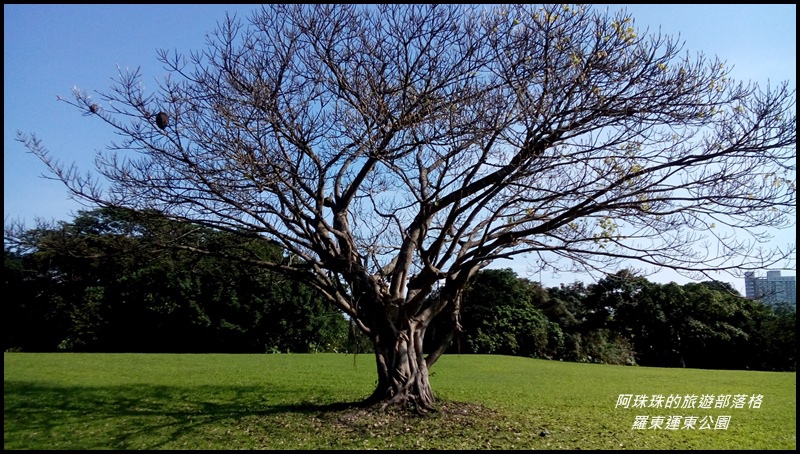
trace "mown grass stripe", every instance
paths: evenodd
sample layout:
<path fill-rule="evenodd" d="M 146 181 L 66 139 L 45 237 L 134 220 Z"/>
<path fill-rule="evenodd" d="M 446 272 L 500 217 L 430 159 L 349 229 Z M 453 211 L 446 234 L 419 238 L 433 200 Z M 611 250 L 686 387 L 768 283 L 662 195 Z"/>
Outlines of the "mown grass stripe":
<path fill-rule="evenodd" d="M 4 449 L 542 449 L 796 449 L 796 373 L 650 368 L 571 363 L 491 355 L 445 355 L 432 369 L 431 383 L 443 409 L 440 413 L 424 418 L 404 416 L 396 413 L 368 414 L 338 404 L 360 401 L 371 392 L 376 378 L 372 356 L 332 354 L 244 355 L 110 354 L 50 354 L 4 353 Z M 658 395 L 744 394 L 764 396 L 760 409 L 615 408 L 619 394 Z M 635 416 L 691 416 L 732 416 L 727 429 L 707 430 L 632 429 Z"/>

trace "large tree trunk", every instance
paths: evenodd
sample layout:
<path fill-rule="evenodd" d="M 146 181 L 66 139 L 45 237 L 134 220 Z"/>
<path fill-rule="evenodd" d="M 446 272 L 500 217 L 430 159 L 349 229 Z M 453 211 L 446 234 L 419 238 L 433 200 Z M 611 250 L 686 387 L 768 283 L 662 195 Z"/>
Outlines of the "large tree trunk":
<path fill-rule="evenodd" d="M 412 318 L 400 321 L 400 326 L 385 326 L 373 337 L 378 375 L 378 383 L 374 392 L 367 400 L 368 404 L 385 408 L 389 406 L 398 406 L 420 412 L 425 412 L 433 409 L 434 398 L 429 381 L 428 367 L 423 352 L 423 340 L 428 324 L 428 320 L 416 320 Z"/>

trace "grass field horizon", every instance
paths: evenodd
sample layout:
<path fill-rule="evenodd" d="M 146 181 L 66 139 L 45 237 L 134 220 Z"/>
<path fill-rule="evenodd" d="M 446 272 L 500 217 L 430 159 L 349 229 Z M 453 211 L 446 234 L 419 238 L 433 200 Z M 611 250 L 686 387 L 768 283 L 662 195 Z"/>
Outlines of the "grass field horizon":
<path fill-rule="evenodd" d="M 431 370 L 431 384 L 442 411 L 426 417 L 408 417 L 395 412 L 363 413 L 348 407 L 370 395 L 376 378 L 373 356 L 368 354 L 178 354 L 4 353 L 4 449 L 536 449 L 796 449 L 796 372 L 772 372 L 653 368 L 563 362 L 494 355 L 445 355 Z M 654 403 L 662 396 L 662 405 L 634 408 L 637 395 Z M 676 397 L 696 396 L 697 403 L 682 408 Z"/>

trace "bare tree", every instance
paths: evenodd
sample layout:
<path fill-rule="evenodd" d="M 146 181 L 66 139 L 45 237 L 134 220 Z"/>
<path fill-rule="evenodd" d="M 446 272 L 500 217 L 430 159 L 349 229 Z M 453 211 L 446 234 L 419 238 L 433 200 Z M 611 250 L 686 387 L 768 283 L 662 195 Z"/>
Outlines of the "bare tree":
<path fill-rule="evenodd" d="M 794 91 L 785 83 L 762 91 L 757 85 L 733 82 L 723 61 L 685 53 L 676 39 L 636 29 L 626 12 L 600 13 L 581 6 L 508 6 L 482 10 L 477 5 L 272 5 L 261 8 L 245 22 L 229 17 L 208 38 L 208 48 L 187 57 L 162 51 L 158 56 L 170 72 L 155 94 L 142 90 L 139 71 L 122 73 L 110 92 L 100 94 L 100 108 L 81 90 L 68 102 L 110 124 L 124 139 L 96 159 L 98 178 L 58 163 L 35 136 L 18 136 L 75 195 L 91 204 L 164 212 L 173 219 L 266 238 L 283 246 L 292 257 L 279 262 L 252 257 L 267 268 L 298 277 L 313 271 L 311 282 L 331 303 L 345 312 L 374 343 L 379 383 L 368 403 L 412 405 L 421 412 L 434 407 L 427 373 L 447 345 L 423 346 L 424 333 L 435 314 L 452 314 L 453 330 L 459 330 L 460 297 L 468 278 L 494 260 L 527 254 L 544 267 L 578 267 L 612 273 L 625 260 L 687 272 L 757 268 L 794 257 L 794 250 L 762 249 L 767 227 L 791 227 L 795 206 L 796 115 Z"/>

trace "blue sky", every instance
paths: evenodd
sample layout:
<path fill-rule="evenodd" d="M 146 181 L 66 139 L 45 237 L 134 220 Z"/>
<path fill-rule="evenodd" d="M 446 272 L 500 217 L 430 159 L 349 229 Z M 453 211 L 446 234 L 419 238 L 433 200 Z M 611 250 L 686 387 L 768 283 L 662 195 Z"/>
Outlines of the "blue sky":
<path fill-rule="evenodd" d="M 68 221 L 81 206 L 70 200 L 60 183 L 41 178 L 45 166 L 15 141 L 16 131 L 37 134 L 60 161 L 90 170 L 95 150 L 102 150 L 115 136 L 97 121 L 83 116 L 73 108 L 56 100 L 58 95 L 69 97 L 73 86 L 90 91 L 107 91 L 119 68 L 141 68 L 146 82 L 153 86 L 165 72 L 156 58 L 156 49 L 176 50 L 185 54 L 204 47 L 205 37 L 229 11 L 245 19 L 257 5 L 14 5 L 4 4 L 4 221 L 21 219 L 31 226 L 35 217 Z M 796 4 L 721 5 L 594 5 L 615 11 L 625 7 L 635 20 L 635 26 L 674 35 L 680 34 L 686 50 L 718 56 L 732 65 L 734 79 L 757 81 L 761 86 L 786 80 L 796 88 Z M 589 276 L 540 276 L 547 286 L 579 280 L 589 283 Z M 775 245 L 796 244 L 796 232 L 792 230 L 776 232 Z M 649 278 L 658 282 L 688 282 L 680 276 L 664 271 Z M 720 279 L 730 282 L 743 293 L 743 281 L 720 274 Z M 499 265 L 512 267 L 522 276 L 526 265 L 518 261 Z"/>

